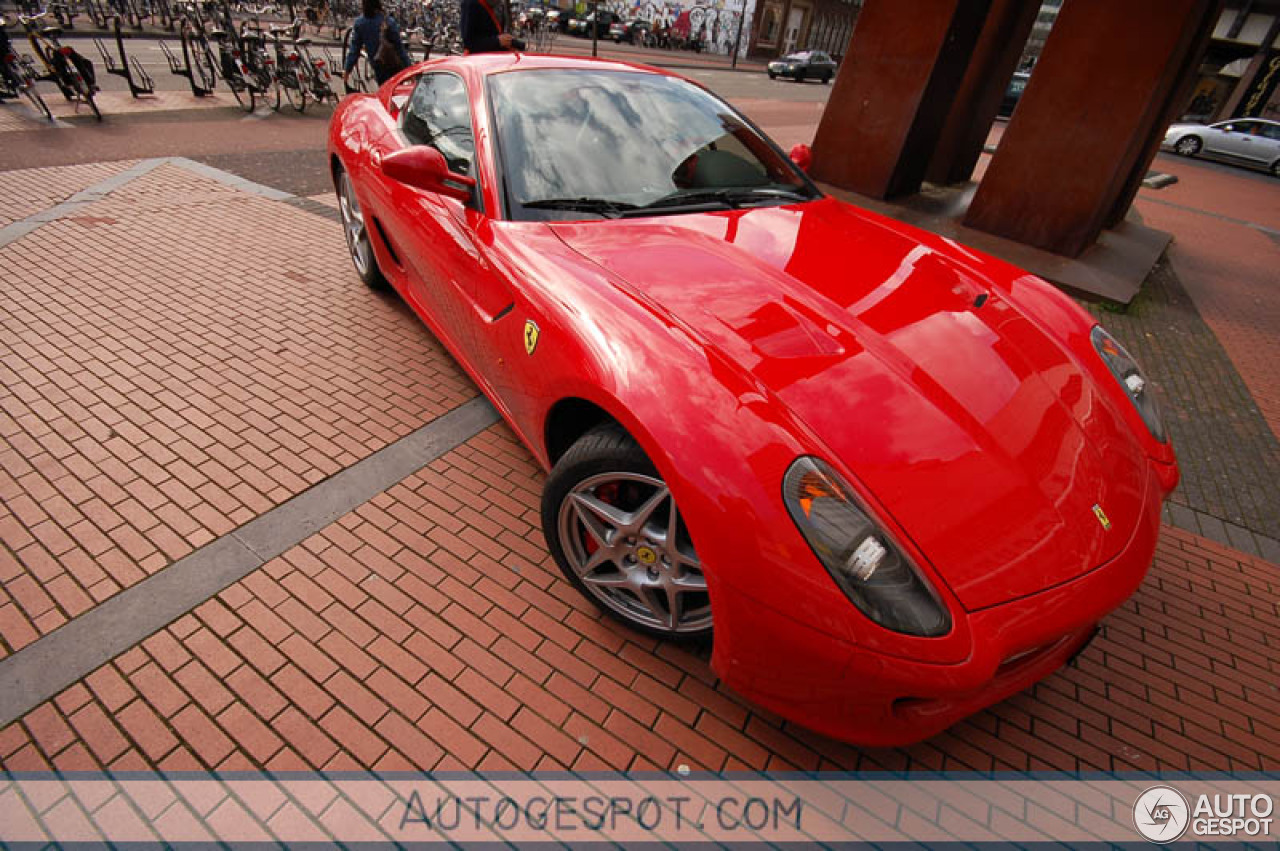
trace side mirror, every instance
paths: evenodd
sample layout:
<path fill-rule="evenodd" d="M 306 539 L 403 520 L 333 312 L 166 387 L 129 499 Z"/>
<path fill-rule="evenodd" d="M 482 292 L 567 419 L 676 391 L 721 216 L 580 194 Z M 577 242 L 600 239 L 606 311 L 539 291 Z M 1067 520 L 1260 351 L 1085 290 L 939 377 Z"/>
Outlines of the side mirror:
<path fill-rule="evenodd" d="M 470 200 L 475 183 L 474 179 L 450 171 L 443 155 L 439 150 L 425 145 L 417 145 L 405 148 L 383 157 L 381 167 L 386 176 L 401 183 L 420 189 L 445 195 L 464 202 Z"/>
<path fill-rule="evenodd" d="M 808 173 L 812 162 L 812 155 L 810 147 L 802 143 L 796 145 L 790 150 L 789 155 L 790 158 L 803 172 Z"/>

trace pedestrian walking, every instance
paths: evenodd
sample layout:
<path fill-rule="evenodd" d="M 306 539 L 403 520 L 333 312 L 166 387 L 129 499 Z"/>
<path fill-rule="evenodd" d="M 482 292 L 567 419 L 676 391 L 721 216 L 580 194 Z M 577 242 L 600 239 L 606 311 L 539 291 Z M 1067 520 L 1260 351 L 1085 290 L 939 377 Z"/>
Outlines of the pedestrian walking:
<path fill-rule="evenodd" d="M 383 12 L 381 0 L 362 0 L 362 13 L 353 24 L 353 32 L 349 50 L 344 65 L 343 81 L 349 85 L 349 77 L 357 62 L 362 48 L 369 58 L 377 83 L 381 85 L 397 73 L 410 65 L 411 61 L 400 35 L 399 28 L 394 20 Z"/>

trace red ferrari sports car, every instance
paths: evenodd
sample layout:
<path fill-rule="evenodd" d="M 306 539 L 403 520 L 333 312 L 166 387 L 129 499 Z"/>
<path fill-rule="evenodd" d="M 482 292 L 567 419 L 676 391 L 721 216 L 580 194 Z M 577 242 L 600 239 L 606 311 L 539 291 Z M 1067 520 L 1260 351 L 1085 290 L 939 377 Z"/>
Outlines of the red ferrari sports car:
<path fill-rule="evenodd" d="M 405 70 L 374 94 L 347 97 L 332 118 L 328 149 L 351 258 L 367 285 L 392 285 L 446 345 L 548 471 L 541 511 L 548 547 L 572 584 L 602 609 L 639 631 L 665 637 L 714 637 L 712 665 L 732 689 L 779 714 L 832 736 L 865 744 L 918 741 L 1044 677 L 1078 653 L 1103 617 L 1137 589 L 1153 557 L 1163 499 L 1177 483 L 1179 469 L 1144 376 L 1120 344 L 1054 287 L 998 260 L 824 196 L 791 159 L 732 107 L 696 83 L 656 69 L 616 62 L 510 53 L 440 59 Z"/>

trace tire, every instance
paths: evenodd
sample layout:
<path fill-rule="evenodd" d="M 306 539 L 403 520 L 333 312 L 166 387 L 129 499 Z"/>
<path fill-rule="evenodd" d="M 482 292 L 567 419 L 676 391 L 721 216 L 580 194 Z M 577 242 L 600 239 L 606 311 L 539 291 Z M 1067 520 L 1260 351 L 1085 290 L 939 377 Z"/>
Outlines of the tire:
<path fill-rule="evenodd" d="M 43 115 L 45 119 L 51 122 L 54 120 L 50 109 L 40 93 L 36 88 L 34 80 L 26 80 L 22 88 L 23 93 L 31 103 L 38 113 Z"/>
<path fill-rule="evenodd" d="M 292 72 L 297 89 L 297 102 L 290 101 L 299 114 L 305 112 L 308 96 L 309 80 L 307 79 L 306 72 L 300 67 L 295 67 Z"/>
<path fill-rule="evenodd" d="M 551 553 L 570 582 L 604 612 L 635 630 L 657 638 L 696 641 L 708 639 L 713 629 L 710 600 L 702 567 L 669 490 L 642 449 L 621 427 L 611 423 L 589 431 L 561 457 L 545 483 L 541 509 L 542 528 Z M 672 521 L 677 530 L 671 535 Z"/>
<path fill-rule="evenodd" d="M 265 68 L 256 72 L 256 81 L 261 99 L 274 111 L 279 111 L 281 104 L 281 95 L 279 83 L 275 75 Z"/>
<path fill-rule="evenodd" d="M 832 78 L 832 74 L 825 74 L 821 79 L 821 83 L 825 85 L 829 83 Z"/>
<path fill-rule="evenodd" d="M 1280 159 L 1279 159 L 1272 163 L 1269 170 L 1272 176 L 1280 178 Z"/>
<path fill-rule="evenodd" d="M 280 71 L 279 82 L 284 91 L 285 97 L 291 107 L 300 114 L 305 108 L 304 94 L 299 87 L 298 78 L 294 68 L 290 66 Z"/>
<path fill-rule="evenodd" d="M 374 290 L 386 290 L 389 285 L 378 267 L 363 215 L 351 181 L 347 173 L 339 166 L 335 179 L 335 189 L 338 195 L 339 211 L 344 233 L 353 264 L 358 275 L 364 284 Z"/>
<path fill-rule="evenodd" d="M 1203 145 L 1202 141 L 1199 137 L 1192 135 L 1181 137 L 1174 146 L 1174 150 L 1179 154 L 1184 156 L 1193 157 L 1201 151 Z"/>
<path fill-rule="evenodd" d="M 794 81 L 797 83 L 803 83 L 806 79 L 806 73 L 803 70 L 795 72 Z"/>
<path fill-rule="evenodd" d="M 86 82 L 85 80 L 81 79 L 78 84 L 82 87 L 81 92 L 82 97 L 89 106 L 93 113 L 97 121 L 101 122 L 103 118 L 102 114 L 96 102 L 93 87 Z"/>
<path fill-rule="evenodd" d="M 237 100 L 244 112 L 251 114 L 255 111 L 256 105 L 256 96 L 253 87 L 242 73 L 237 72 L 236 82 L 233 88 Z"/>
<path fill-rule="evenodd" d="M 767 73 L 770 80 L 776 80 L 777 76 L 777 74 L 771 71 L 767 72 Z"/>

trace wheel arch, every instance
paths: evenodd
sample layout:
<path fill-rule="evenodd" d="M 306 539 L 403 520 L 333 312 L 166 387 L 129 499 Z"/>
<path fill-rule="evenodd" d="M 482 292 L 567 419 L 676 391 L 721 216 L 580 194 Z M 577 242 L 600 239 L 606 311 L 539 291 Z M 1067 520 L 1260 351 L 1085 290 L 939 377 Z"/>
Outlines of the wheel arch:
<path fill-rule="evenodd" d="M 560 399 L 552 405 L 545 419 L 543 433 L 544 446 L 549 466 L 553 467 L 569 448 L 583 435 L 597 426 L 611 423 L 618 425 L 630 433 L 618 418 L 594 402 L 575 396 Z"/>

